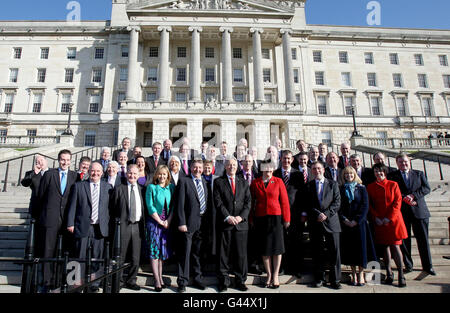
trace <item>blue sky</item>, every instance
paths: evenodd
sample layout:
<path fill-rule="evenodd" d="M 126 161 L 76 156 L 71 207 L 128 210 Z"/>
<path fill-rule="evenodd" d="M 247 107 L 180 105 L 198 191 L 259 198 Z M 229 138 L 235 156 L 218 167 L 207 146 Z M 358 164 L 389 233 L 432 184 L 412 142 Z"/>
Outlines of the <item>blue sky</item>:
<path fill-rule="evenodd" d="M 447 14 L 450 10 L 450 0 L 378 0 L 381 6 L 381 22 L 380 27 L 430 28 L 445 29 L 450 29 L 450 19 Z M 367 26 L 366 18 L 370 11 L 365 8 L 371 0 L 307 0 L 307 24 L 351 25 Z M 65 9 L 70 0 L 3 0 L 0 11 L 0 20 L 65 20 L 70 10 Z M 105 20 L 110 18 L 111 6 L 111 0 L 77 0 L 81 6 L 81 20 Z"/>

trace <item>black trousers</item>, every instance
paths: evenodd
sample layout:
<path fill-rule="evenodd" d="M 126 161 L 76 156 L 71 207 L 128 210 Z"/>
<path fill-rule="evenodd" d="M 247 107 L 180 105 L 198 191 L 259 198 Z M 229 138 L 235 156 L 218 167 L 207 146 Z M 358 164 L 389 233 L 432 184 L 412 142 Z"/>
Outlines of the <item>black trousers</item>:
<path fill-rule="evenodd" d="M 233 269 L 237 284 L 245 283 L 248 271 L 247 254 L 247 249 L 248 231 L 239 231 L 235 229 L 230 230 L 225 230 L 221 232 L 219 256 L 219 282 L 226 286 L 230 286 L 230 276 L 229 278 L 230 265 Z"/>
<path fill-rule="evenodd" d="M 330 266 L 330 273 L 329 282 L 332 283 L 341 281 L 341 272 L 340 249 L 340 233 L 329 233 L 322 228 L 324 227 L 311 227 L 310 231 L 314 268 L 315 281 L 325 281 L 325 268 L 327 261 Z"/>
<path fill-rule="evenodd" d="M 421 219 L 417 219 L 409 209 L 406 213 L 402 211 L 405 224 L 408 234 L 408 238 L 403 240 L 401 247 L 402 252 L 405 265 L 406 268 L 413 268 L 413 262 L 411 254 L 411 228 L 416 238 L 419 253 L 423 270 L 427 271 L 432 268 L 432 262 L 430 249 L 429 244 L 428 236 L 429 222 L 429 218 Z"/>
<path fill-rule="evenodd" d="M 305 227 L 305 223 L 301 223 L 297 225 L 290 224 L 292 225 L 286 230 L 284 230 L 284 236 L 286 251 L 282 259 L 282 264 L 281 268 L 291 274 L 295 274 L 300 273 L 303 268 L 304 256 L 303 238 L 303 234 Z"/>
<path fill-rule="evenodd" d="M 130 253 L 131 257 L 131 265 L 128 269 L 128 273 L 126 277 L 122 278 L 124 282 L 132 285 L 136 284 L 137 276 L 139 265 L 141 249 L 141 240 L 140 227 L 139 222 L 132 224 L 122 224 L 121 233 L 121 260 L 122 264 L 127 262 L 126 257 L 129 249 L 131 249 Z"/>

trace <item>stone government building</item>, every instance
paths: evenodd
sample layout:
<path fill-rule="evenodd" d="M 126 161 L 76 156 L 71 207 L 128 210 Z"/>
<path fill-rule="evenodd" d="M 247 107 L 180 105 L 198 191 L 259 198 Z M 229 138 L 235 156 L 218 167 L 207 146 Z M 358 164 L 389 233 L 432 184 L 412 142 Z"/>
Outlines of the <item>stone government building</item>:
<path fill-rule="evenodd" d="M 278 136 L 287 147 L 296 139 L 303 138 L 309 143 L 330 142 L 338 143 L 348 139 L 353 129 L 351 111 L 354 104 L 359 130 L 363 136 L 371 138 L 425 138 L 431 133 L 445 131 L 450 128 L 450 30 L 434 30 L 308 25 L 305 16 L 305 0 L 283 1 L 255 0 L 171 0 L 113 0 L 111 21 L 84 21 L 76 23 L 57 21 L 1 21 L 0 30 L 0 138 L 10 136 L 47 136 L 56 138 L 66 127 L 70 109 L 72 105 L 72 129 L 75 135 L 75 146 L 112 145 L 125 136 L 131 137 L 137 145 L 148 146 L 153 142 L 171 138 L 175 143 L 183 136 L 189 136 L 193 147 L 198 147 L 203 139 L 215 144 L 224 140 L 234 147 L 238 138 L 247 137 L 251 146 L 266 147 Z"/>

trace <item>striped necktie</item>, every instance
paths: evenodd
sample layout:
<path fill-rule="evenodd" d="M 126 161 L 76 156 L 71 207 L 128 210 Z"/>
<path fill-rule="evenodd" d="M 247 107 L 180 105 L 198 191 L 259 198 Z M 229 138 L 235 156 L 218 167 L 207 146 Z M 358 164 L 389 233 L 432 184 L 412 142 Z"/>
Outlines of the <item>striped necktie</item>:
<path fill-rule="evenodd" d="M 308 179 L 307 170 L 303 170 L 304 183 L 306 184 Z"/>
<path fill-rule="evenodd" d="M 200 179 L 195 179 L 196 185 L 196 187 L 200 203 L 200 213 L 201 215 L 205 212 L 206 208 L 206 204 L 205 197 L 202 184 L 201 183 Z"/>
<path fill-rule="evenodd" d="M 92 192 L 92 209 L 91 220 L 91 224 L 97 224 L 98 222 L 98 211 L 99 199 L 99 195 L 98 184 L 95 183 L 93 184 L 94 188 Z"/>
<path fill-rule="evenodd" d="M 288 186 L 289 180 L 289 175 L 287 171 L 284 171 L 283 180 L 286 187 Z"/>

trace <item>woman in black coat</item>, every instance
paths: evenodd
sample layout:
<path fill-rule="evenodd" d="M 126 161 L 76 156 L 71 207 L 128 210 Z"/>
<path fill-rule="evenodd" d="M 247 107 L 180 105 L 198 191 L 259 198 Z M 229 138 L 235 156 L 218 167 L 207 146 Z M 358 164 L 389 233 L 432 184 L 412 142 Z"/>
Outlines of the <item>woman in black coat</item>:
<path fill-rule="evenodd" d="M 361 180 L 358 176 L 355 170 L 351 167 L 345 167 L 341 174 L 341 207 L 339 214 L 342 226 L 341 241 L 341 254 L 342 264 L 349 265 L 352 269 L 351 284 L 355 286 L 365 286 L 364 269 L 367 267 L 368 259 L 375 259 L 374 247 L 367 220 L 367 215 L 369 210 L 368 197 L 368 193 Z M 356 270 L 356 266 L 358 266 L 358 276 Z"/>

